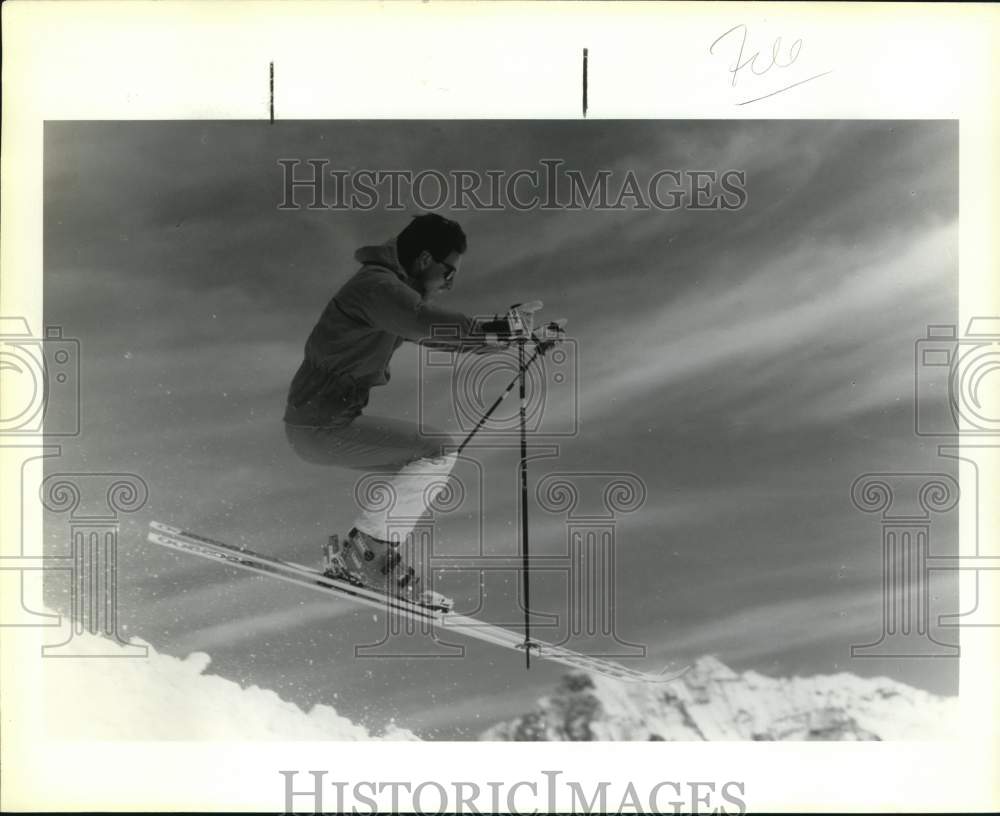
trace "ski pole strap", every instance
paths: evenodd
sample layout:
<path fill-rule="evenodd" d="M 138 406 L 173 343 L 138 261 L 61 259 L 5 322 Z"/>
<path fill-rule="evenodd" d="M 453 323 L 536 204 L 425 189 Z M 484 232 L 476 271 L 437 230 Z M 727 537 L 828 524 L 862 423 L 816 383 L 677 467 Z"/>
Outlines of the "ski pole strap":
<path fill-rule="evenodd" d="M 527 366 L 524 361 L 526 339 L 522 338 L 518 345 L 519 365 L 520 397 L 519 422 L 520 426 L 520 503 L 522 527 L 522 573 L 524 604 L 524 623 L 525 667 L 530 669 L 530 613 L 529 536 L 528 510 L 527 466 L 526 413 L 527 405 L 526 378 Z M 537 350 L 535 356 L 539 356 Z"/>

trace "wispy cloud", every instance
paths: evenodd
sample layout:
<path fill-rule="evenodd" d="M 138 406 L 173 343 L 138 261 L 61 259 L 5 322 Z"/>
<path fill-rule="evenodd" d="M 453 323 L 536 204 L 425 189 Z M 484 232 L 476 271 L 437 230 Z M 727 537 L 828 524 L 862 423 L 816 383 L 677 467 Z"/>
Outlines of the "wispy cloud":
<path fill-rule="evenodd" d="M 717 618 L 679 634 L 662 634 L 651 646 L 651 654 L 661 653 L 675 659 L 682 654 L 691 657 L 707 654 L 716 654 L 724 661 L 761 663 L 774 656 L 793 652 L 803 647 L 836 642 L 848 656 L 853 637 L 859 637 L 862 644 L 866 634 L 877 636 L 881 622 L 883 596 L 880 588 L 809 597 L 794 598 L 749 605 L 737 613 Z"/>
<path fill-rule="evenodd" d="M 248 641 L 255 641 L 264 636 L 276 634 L 288 634 L 297 628 L 320 622 L 332 621 L 352 614 L 358 609 L 355 605 L 332 599 L 324 601 L 297 605 L 200 628 L 186 633 L 174 644 L 174 648 L 183 652 L 206 650 L 220 646 L 229 648 Z"/>
<path fill-rule="evenodd" d="M 761 372 L 776 386 L 757 401 L 756 417 L 765 418 L 776 402 L 795 403 L 794 419 L 833 422 L 897 398 L 904 384 L 912 383 L 912 368 L 898 366 L 899 352 L 908 357 L 920 319 L 932 316 L 942 288 L 942 271 L 954 267 L 956 224 L 925 234 L 912 234 L 890 247 L 850 252 L 834 247 L 801 246 L 790 255 L 774 259 L 771 267 L 750 271 L 735 285 L 690 292 L 676 300 L 632 316 L 629 320 L 603 323 L 603 355 L 589 369 L 581 390 L 589 418 L 597 419 L 632 401 L 640 401 L 659 391 L 699 379 L 709 380 L 714 390 L 742 403 L 748 391 L 760 389 Z"/>

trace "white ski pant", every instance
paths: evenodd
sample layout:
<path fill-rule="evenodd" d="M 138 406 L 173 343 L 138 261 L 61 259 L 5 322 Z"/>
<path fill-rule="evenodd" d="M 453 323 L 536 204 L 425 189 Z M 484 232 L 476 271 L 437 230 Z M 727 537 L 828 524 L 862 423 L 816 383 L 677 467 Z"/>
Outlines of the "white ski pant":
<path fill-rule="evenodd" d="M 359 508 L 352 526 L 383 541 L 398 537 L 401 541 L 429 512 L 429 507 L 447 485 L 447 479 L 457 459 L 458 441 L 444 433 L 420 433 L 415 424 L 401 420 L 371 416 L 359 416 L 343 427 L 325 427 L 285 425 L 287 441 L 301 459 L 318 465 L 338 466 L 385 476 L 359 480 L 353 499 Z"/>

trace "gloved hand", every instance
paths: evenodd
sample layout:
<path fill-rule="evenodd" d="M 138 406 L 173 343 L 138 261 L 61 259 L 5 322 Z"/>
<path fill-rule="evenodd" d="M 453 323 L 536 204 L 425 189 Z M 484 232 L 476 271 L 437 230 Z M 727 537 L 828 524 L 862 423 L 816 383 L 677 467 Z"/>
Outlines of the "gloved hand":
<path fill-rule="evenodd" d="M 541 301 L 533 301 L 528 303 L 512 305 L 504 316 L 494 315 L 493 320 L 480 321 L 478 330 L 486 336 L 488 345 L 506 347 L 520 338 L 526 338 L 532 322 L 532 315 L 543 307 Z M 562 341 L 565 334 L 563 328 L 566 320 L 551 322 L 530 333 L 531 337 L 542 354 L 557 343 Z"/>
<path fill-rule="evenodd" d="M 509 313 L 505 316 L 494 315 L 492 319 L 480 320 L 477 329 L 478 333 L 485 335 L 486 344 L 490 346 L 508 346 L 516 336 L 516 327 Z"/>
<path fill-rule="evenodd" d="M 545 355 L 551 348 L 560 343 L 565 339 L 564 320 L 562 321 L 552 321 L 536 330 L 532 336 L 536 344 L 536 349 L 540 354 Z"/>

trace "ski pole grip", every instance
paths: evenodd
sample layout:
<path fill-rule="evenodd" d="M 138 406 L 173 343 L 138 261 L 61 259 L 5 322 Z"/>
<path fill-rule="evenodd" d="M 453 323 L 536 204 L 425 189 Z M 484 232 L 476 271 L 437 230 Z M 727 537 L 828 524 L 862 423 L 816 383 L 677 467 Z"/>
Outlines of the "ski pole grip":
<path fill-rule="evenodd" d="M 538 300 L 522 303 L 515 303 L 509 309 L 518 311 L 525 314 L 531 314 L 542 309 L 543 307 L 543 302 Z"/>
<path fill-rule="evenodd" d="M 540 310 L 543 305 L 541 301 L 532 301 L 530 302 L 513 304 L 508 311 L 508 319 L 514 333 L 523 337 L 531 334 L 534 327 L 533 321 L 534 313 Z"/>

